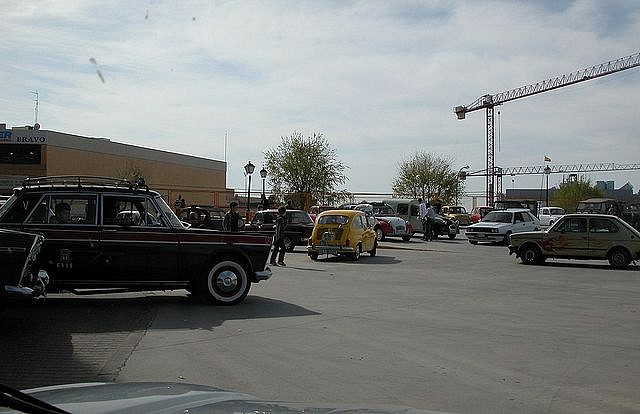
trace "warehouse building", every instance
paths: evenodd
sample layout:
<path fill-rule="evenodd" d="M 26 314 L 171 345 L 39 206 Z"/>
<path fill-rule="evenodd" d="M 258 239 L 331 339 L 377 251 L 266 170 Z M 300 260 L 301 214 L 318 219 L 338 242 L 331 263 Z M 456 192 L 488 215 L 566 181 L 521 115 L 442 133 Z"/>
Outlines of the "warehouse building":
<path fill-rule="evenodd" d="M 75 175 L 129 178 L 139 175 L 144 177 L 148 186 L 162 194 L 170 204 L 180 196 L 185 199 L 187 204 L 226 206 L 233 197 L 233 189 L 226 189 L 226 162 L 114 142 L 106 138 L 93 138 L 46 130 L 30 127 L 23 127 L 7 129 L 5 124 L 0 124 L 0 194 L 10 194 L 13 188 L 20 185 L 25 178 L 58 175 Z"/>

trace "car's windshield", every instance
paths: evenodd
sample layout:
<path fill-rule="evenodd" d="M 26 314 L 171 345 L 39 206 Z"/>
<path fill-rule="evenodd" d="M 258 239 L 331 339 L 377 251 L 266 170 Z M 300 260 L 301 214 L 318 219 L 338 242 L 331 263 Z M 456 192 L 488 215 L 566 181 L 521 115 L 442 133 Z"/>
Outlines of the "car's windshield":
<path fill-rule="evenodd" d="M 156 196 L 155 199 L 160 209 L 171 224 L 172 226 L 177 227 L 185 227 L 180 220 L 173 211 L 167 204 L 161 196 Z"/>
<path fill-rule="evenodd" d="M 484 222 L 512 223 L 512 213 L 510 212 L 498 211 L 494 211 L 487 213 L 487 215 L 481 220 Z"/>
<path fill-rule="evenodd" d="M 340 215 L 323 215 L 325 216 L 321 216 L 318 220 L 318 224 L 345 224 L 349 222 L 349 218 L 348 216 Z"/>
<path fill-rule="evenodd" d="M 0 206 L 0 219 L 5 213 L 5 212 L 9 210 L 13 204 L 14 203 L 15 203 L 17 199 L 16 195 L 12 195 L 11 197 L 2 204 Z"/>
<path fill-rule="evenodd" d="M 396 216 L 395 212 L 391 206 L 386 205 L 384 206 L 375 206 L 373 207 L 373 211 L 375 216 L 384 217 Z"/>
<path fill-rule="evenodd" d="M 452 206 L 454 207 L 449 207 L 449 212 L 453 214 L 466 214 L 466 210 L 464 207 L 460 206 Z"/>

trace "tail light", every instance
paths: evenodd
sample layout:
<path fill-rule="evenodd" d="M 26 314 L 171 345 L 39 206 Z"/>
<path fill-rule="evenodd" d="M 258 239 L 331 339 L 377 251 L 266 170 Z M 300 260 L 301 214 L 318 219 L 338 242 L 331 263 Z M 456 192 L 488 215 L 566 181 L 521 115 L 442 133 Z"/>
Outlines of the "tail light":
<path fill-rule="evenodd" d="M 350 241 L 351 240 L 347 239 L 345 244 L 346 246 L 350 246 Z"/>

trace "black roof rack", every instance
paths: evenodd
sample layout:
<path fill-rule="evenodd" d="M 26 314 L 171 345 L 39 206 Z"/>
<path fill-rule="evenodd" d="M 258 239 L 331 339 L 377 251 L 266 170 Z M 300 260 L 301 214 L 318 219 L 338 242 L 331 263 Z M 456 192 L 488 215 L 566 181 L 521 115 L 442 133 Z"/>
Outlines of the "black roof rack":
<path fill-rule="evenodd" d="M 110 177 L 88 176 L 62 175 L 60 176 L 53 176 L 28 178 L 23 181 L 23 188 L 50 187 L 60 187 L 77 188 L 79 189 L 85 187 L 103 187 L 135 189 L 134 184 L 127 180 Z"/>

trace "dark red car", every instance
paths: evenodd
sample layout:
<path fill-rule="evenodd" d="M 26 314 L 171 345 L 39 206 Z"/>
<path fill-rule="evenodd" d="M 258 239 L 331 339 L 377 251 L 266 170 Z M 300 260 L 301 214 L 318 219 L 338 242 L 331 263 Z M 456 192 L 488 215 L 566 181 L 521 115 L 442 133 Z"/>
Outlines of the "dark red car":
<path fill-rule="evenodd" d="M 67 290 L 73 292 L 89 289 L 83 293 L 134 290 L 186 289 L 217 304 L 231 305 L 242 301 L 249 292 L 251 284 L 267 279 L 272 275 L 267 263 L 272 237 L 256 233 L 243 232 L 234 233 L 198 228 L 186 228 L 158 193 L 143 185 L 138 186 L 126 181 L 108 178 L 63 176 L 28 179 L 0 209 L 0 227 L 22 230 L 43 235 L 45 240 L 42 246 L 42 267 L 50 276 L 49 291 Z"/>

